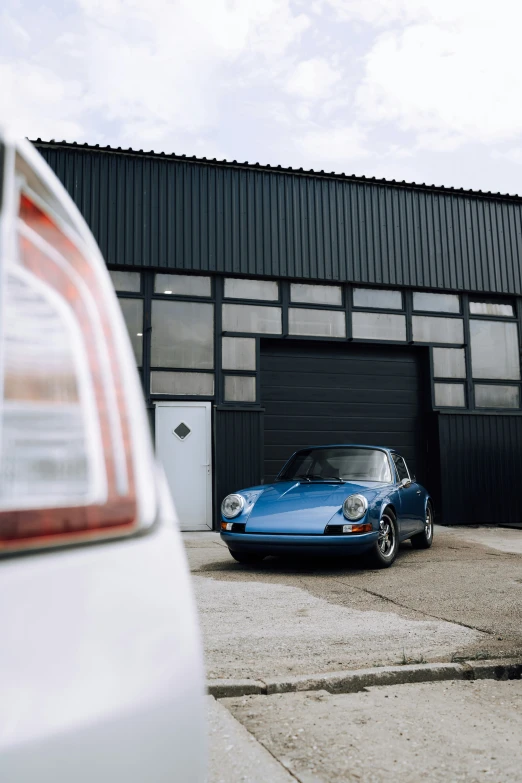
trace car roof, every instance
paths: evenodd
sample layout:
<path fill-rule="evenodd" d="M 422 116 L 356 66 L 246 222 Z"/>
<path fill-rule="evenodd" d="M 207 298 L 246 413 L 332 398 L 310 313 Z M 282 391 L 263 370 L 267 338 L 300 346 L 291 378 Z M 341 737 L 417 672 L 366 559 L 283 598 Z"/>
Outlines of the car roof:
<path fill-rule="evenodd" d="M 343 444 L 336 443 L 338 444 L 316 445 L 310 445 L 302 447 L 297 449 L 295 453 L 311 449 L 344 448 L 350 447 L 351 448 L 361 448 L 368 449 L 379 450 L 383 451 L 387 453 L 395 453 L 395 449 L 383 446 L 371 445 L 367 444 L 347 443 L 341 443 Z"/>

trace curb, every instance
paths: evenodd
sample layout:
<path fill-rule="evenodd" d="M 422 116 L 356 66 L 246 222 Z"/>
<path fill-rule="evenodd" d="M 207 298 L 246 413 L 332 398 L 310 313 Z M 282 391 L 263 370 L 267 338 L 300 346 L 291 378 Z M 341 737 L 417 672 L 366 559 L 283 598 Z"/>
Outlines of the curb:
<path fill-rule="evenodd" d="M 437 682 L 451 680 L 478 680 L 482 679 L 511 680 L 522 678 L 522 658 L 481 661 L 465 661 L 461 663 L 441 663 L 388 666 L 328 673 L 323 674 L 276 678 L 269 680 L 231 679 L 213 679 L 207 681 L 207 692 L 216 698 L 238 697 L 249 695 L 268 695 L 282 693 L 324 690 L 332 694 L 359 692 L 369 687 L 415 683 Z"/>

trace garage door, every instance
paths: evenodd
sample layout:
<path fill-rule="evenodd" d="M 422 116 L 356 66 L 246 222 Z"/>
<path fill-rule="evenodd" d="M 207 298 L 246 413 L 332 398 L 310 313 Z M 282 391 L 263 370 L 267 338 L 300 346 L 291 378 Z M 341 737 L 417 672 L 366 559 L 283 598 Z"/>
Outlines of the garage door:
<path fill-rule="evenodd" d="M 386 446 L 397 449 L 407 459 L 410 471 L 415 472 L 419 481 L 423 480 L 426 443 L 424 435 L 422 378 L 425 358 L 423 349 L 398 346 L 379 346 L 360 344 L 335 344 L 324 342 L 273 340 L 261 340 L 261 397 L 265 412 L 265 480 L 272 479 L 292 452 L 304 446 L 343 443 L 354 443 Z"/>

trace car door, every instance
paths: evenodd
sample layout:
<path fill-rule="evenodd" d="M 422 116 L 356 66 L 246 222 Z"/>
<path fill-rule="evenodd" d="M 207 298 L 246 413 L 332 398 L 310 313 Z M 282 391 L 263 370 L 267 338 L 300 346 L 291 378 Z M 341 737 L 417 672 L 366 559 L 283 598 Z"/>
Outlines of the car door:
<path fill-rule="evenodd" d="M 396 453 L 392 453 L 392 457 L 394 464 L 399 485 L 404 480 L 410 483 L 399 488 L 400 509 L 399 516 L 400 536 L 406 538 L 416 532 L 422 527 L 424 517 L 423 500 L 423 495 L 422 490 L 418 484 L 412 480 L 406 463 L 403 457 Z"/>

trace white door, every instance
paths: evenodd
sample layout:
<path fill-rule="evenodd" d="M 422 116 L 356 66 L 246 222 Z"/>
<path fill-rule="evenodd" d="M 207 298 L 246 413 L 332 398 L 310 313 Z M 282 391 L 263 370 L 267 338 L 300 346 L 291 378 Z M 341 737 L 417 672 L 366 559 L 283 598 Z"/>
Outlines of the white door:
<path fill-rule="evenodd" d="M 211 402 L 156 402 L 155 426 L 156 452 L 163 465 L 175 504 L 182 530 L 207 530 L 212 528 L 212 495 L 211 442 Z"/>

